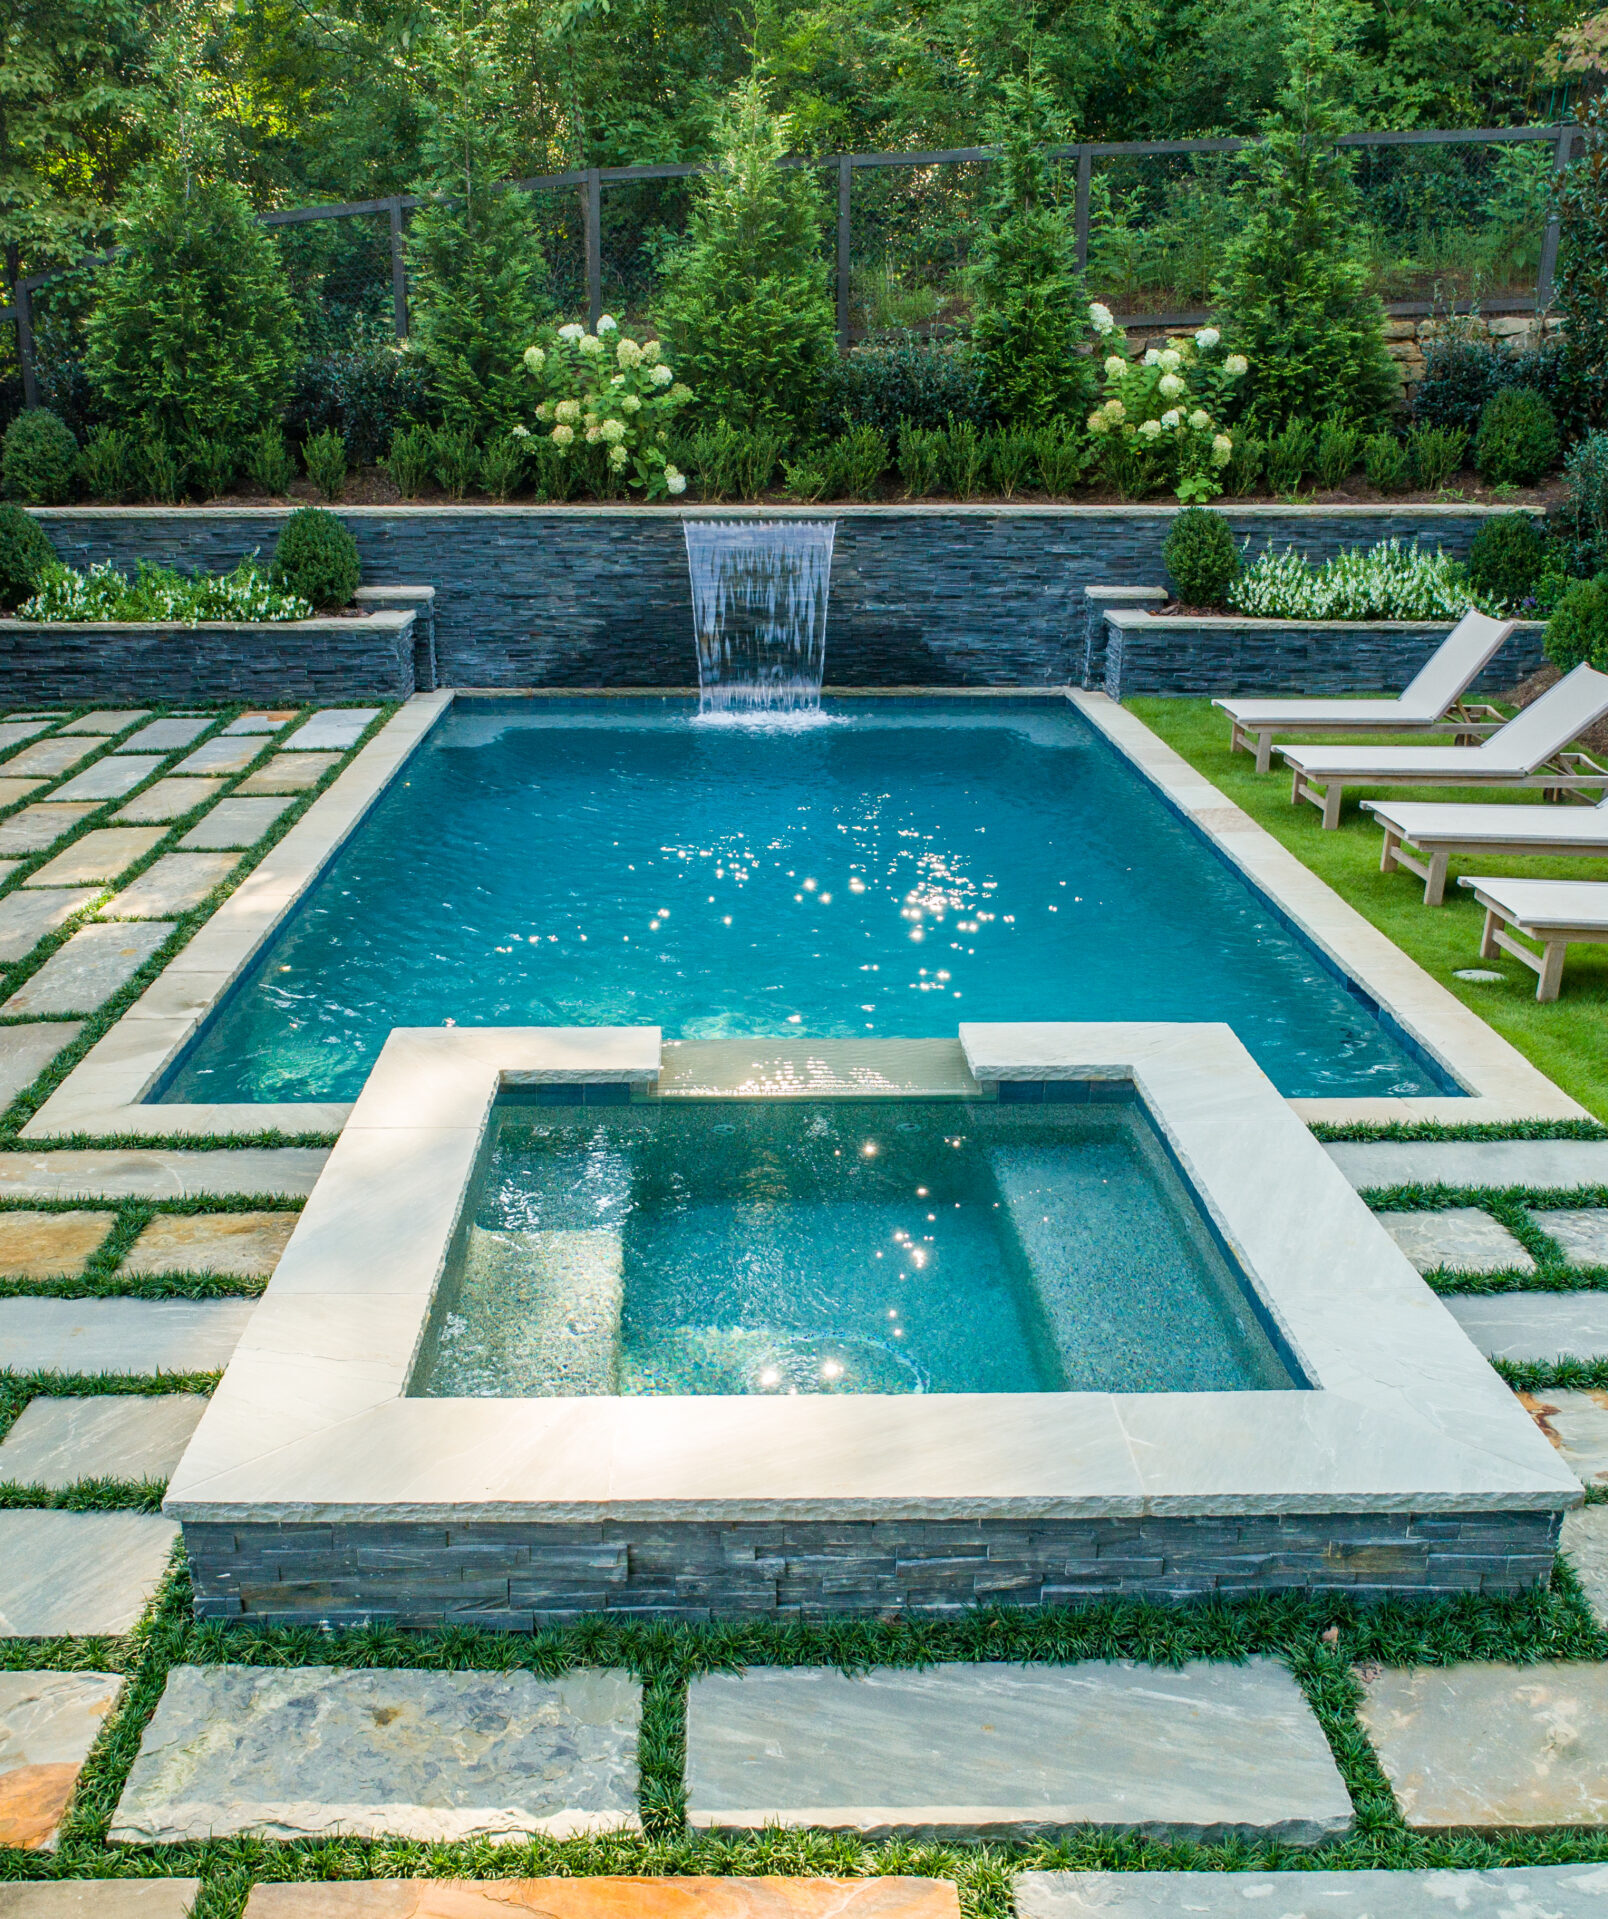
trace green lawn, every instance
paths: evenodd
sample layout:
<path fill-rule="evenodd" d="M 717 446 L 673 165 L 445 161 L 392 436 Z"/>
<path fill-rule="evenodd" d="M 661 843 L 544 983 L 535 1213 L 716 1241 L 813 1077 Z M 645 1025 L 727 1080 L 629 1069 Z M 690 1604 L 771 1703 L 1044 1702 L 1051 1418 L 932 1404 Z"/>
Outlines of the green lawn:
<path fill-rule="evenodd" d="M 1381 875 L 1378 864 L 1382 833 L 1349 792 L 1340 828 L 1324 833 L 1316 807 L 1289 803 L 1290 778 L 1277 761 L 1269 775 L 1257 776 L 1251 755 L 1228 753 L 1228 721 L 1204 699 L 1138 698 L 1127 703 L 1137 716 L 1430 973 L 1599 1119 L 1608 1121 L 1608 947 L 1577 946 L 1570 948 L 1559 1001 L 1537 1005 L 1535 975 L 1506 956 L 1487 962 L 1478 957 L 1482 910 L 1455 878 L 1468 873 L 1608 880 L 1608 861 L 1550 858 L 1507 859 L 1483 856 L 1453 861 L 1446 905 L 1431 909 L 1422 904 L 1422 882 L 1405 872 Z M 1391 798 L 1490 801 L 1489 791 L 1441 788 L 1391 791 Z M 1482 967 L 1502 973 L 1501 984 L 1474 984 L 1453 977 L 1457 968 Z M 1504 796 L 1540 804 L 1538 791 Z"/>

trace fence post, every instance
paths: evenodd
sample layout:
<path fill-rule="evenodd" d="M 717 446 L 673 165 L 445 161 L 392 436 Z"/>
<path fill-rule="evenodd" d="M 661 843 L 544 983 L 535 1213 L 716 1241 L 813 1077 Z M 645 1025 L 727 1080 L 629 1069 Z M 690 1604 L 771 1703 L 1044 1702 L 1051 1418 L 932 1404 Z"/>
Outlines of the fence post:
<path fill-rule="evenodd" d="M 588 324 L 590 330 L 595 331 L 602 312 L 601 269 L 601 180 L 599 168 L 589 168 L 586 173 L 583 195 L 584 231 Z"/>
<path fill-rule="evenodd" d="M 1075 246 L 1077 271 L 1082 275 L 1087 272 L 1090 226 L 1090 209 L 1092 178 L 1092 154 L 1086 148 L 1078 154 L 1075 207 Z"/>
<path fill-rule="evenodd" d="M 31 307 L 31 292 L 21 284 L 19 246 L 13 242 L 6 245 L 6 268 L 14 310 L 19 362 L 23 388 L 24 408 L 33 409 L 39 406 Z"/>
<path fill-rule="evenodd" d="M 399 197 L 393 197 L 389 203 L 389 209 L 394 335 L 399 340 L 405 340 L 408 334 L 407 286 L 402 203 Z"/>
<path fill-rule="evenodd" d="M 838 161 L 836 243 L 836 321 L 839 350 L 846 353 L 850 347 L 849 330 L 851 279 L 851 222 L 852 166 L 849 155 L 840 155 Z"/>
<path fill-rule="evenodd" d="M 1544 235 L 1538 271 L 1534 310 L 1539 316 L 1551 303 L 1560 237 L 1560 219 L 1555 203 L 1549 213 Z M 1573 126 L 1565 126 L 1560 130 L 1556 146 L 1553 170 L 1553 187 L 1557 186 L 1569 163 L 1574 131 Z"/>

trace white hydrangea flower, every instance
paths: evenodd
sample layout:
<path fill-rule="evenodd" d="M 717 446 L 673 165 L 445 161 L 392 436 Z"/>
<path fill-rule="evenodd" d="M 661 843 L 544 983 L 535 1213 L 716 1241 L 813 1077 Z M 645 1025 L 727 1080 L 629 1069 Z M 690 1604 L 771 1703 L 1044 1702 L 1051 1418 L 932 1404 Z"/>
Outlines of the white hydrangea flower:
<path fill-rule="evenodd" d="M 1195 343 L 1198 348 L 1204 351 L 1216 346 L 1221 340 L 1220 331 L 1214 327 L 1208 326 L 1200 329 L 1195 333 Z"/>
<path fill-rule="evenodd" d="M 610 381 L 610 386 L 616 388 L 624 385 L 626 377 L 623 373 L 613 375 Z"/>
<path fill-rule="evenodd" d="M 545 401 L 538 404 L 535 410 L 535 417 L 544 423 L 551 420 L 555 415 L 551 403 Z"/>
<path fill-rule="evenodd" d="M 558 328 L 558 337 L 572 343 L 580 341 L 584 335 L 585 329 L 578 323 L 568 323 Z"/>
<path fill-rule="evenodd" d="M 522 439 L 528 439 L 530 437 L 529 429 L 522 423 L 516 423 L 512 429 L 513 436 Z"/>
<path fill-rule="evenodd" d="M 556 420 L 566 425 L 572 426 L 580 420 L 582 410 L 579 403 L 571 398 L 558 402 L 552 410 Z"/>
<path fill-rule="evenodd" d="M 596 335 L 583 333 L 577 343 L 580 352 L 589 356 L 600 354 L 603 350 L 603 343 Z"/>
<path fill-rule="evenodd" d="M 1245 374 L 1248 370 L 1248 361 L 1244 355 L 1235 353 L 1227 356 L 1223 363 L 1224 370 L 1228 375 L 1237 377 Z"/>
<path fill-rule="evenodd" d="M 1182 415 L 1178 409 L 1170 409 L 1161 416 L 1160 423 L 1161 427 L 1169 432 L 1178 430 L 1182 423 Z"/>
<path fill-rule="evenodd" d="M 661 364 L 653 365 L 650 376 L 653 384 L 661 387 L 670 383 L 673 379 L 673 372 L 668 366 Z"/>
<path fill-rule="evenodd" d="M 1175 373 L 1182 364 L 1182 354 L 1176 349 L 1170 346 L 1159 351 L 1156 356 L 1156 364 L 1160 365 L 1166 373 Z"/>
<path fill-rule="evenodd" d="M 1115 322 L 1110 309 L 1101 302 L 1092 302 L 1089 307 L 1089 315 L 1091 323 L 1097 332 L 1103 335 L 1113 330 Z"/>
<path fill-rule="evenodd" d="M 595 410 L 591 410 L 591 403 L 595 403 L 596 395 L 588 395 L 589 407 L 583 417 L 582 424 L 589 429 L 597 427 L 599 423 L 599 416 Z"/>
<path fill-rule="evenodd" d="M 1209 414 L 1202 408 L 1196 407 L 1188 417 L 1188 423 L 1191 428 L 1197 431 L 1204 431 L 1210 428 L 1212 422 Z"/>
<path fill-rule="evenodd" d="M 634 394 L 626 394 L 622 398 L 620 403 L 623 411 L 629 414 L 640 410 L 642 403 L 641 396 Z"/>
<path fill-rule="evenodd" d="M 671 386 L 668 397 L 671 401 L 683 404 L 692 398 L 692 390 L 690 386 L 682 382 L 676 382 Z"/>
<path fill-rule="evenodd" d="M 622 337 L 616 347 L 616 358 L 619 365 L 624 368 L 634 367 L 642 361 L 643 351 L 637 342 L 627 337 Z"/>
<path fill-rule="evenodd" d="M 599 431 L 602 439 L 612 447 L 624 439 L 627 430 L 625 424 L 616 418 L 602 421 Z"/>
<path fill-rule="evenodd" d="M 1146 419 L 1139 424 L 1138 433 L 1148 440 L 1153 441 L 1161 436 L 1162 426 L 1160 421 L 1153 419 Z"/>
<path fill-rule="evenodd" d="M 1142 364 L 1149 366 L 1159 365 L 1160 360 L 1160 351 L 1152 346 L 1145 351 Z"/>
<path fill-rule="evenodd" d="M 627 449 L 622 445 L 614 445 L 610 447 L 607 458 L 609 465 L 617 470 L 624 467 L 627 463 L 628 458 Z"/>
<path fill-rule="evenodd" d="M 546 354 L 539 345 L 533 344 L 525 350 L 523 357 L 524 364 L 533 372 L 539 372 L 545 364 Z"/>
<path fill-rule="evenodd" d="M 1232 456 L 1233 444 L 1230 435 L 1219 433 L 1213 437 L 1212 448 L 1214 464 L 1220 467 L 1227 464 Z"/>
<path fill-rule="evenodd" d="M 1124 403 L 1120 399 L 1112 398 L 1105 403 L 1103 410 L 1108 419 L 1113 422 L 1120 422 L 1126 419 L 1126 411 Z"/>
<path fill-rule="evenodd" d="M 1088 417 L 1087 427 L 1091 434 L 1102 435 L 1110 431 L 1110 422 L 1103 410 L 1097 410 Z"/>
<path fill-rule="evenodd" d="M 584 437 L 587 444 L 597 444 L 600 438 L 600 427 L 594 424 L 584 428 Z"/>
<path fill-rule="evenodd" d="M 605 313 L 600 316 L 597 326 L 597 331 L 600 335 L 605 332 L 618 330 L 618 324 L 612 315 Z"/>
<path fill-rule="evenodd" d="M 667 466 L 665 471 L 667 490 L 673 495 L 679 495 L 685 491 L 687 483 L 685 476 L 679 471 L 673 467 Z"/>
<path fill-rule="evenodd" d="M 554 443 L 561 447 L 566 447 L 572 443 L 575 437 L 573 427 L 568 424 L 560 423 L 553 428 L 551 438 Z"/>
<path fill-rule="evenodd" d="M 1114 354 L 1107 357 L 1104 362 L 1104 372 L 1111 377 L 1117 377 L 1126 370 L 1128 362 L 1121 356 Z"/>
<path fill-rule="evenodd" d="M 650 365 L 656 364 L 660 360 L 662 351 L 659 341 L 655 338 L 641 343 L 641 356 L 643 363 Z"/>
<path fill-rule="evenodd" d="M 1158 390 L 1164 398 L 1175 399 L 1186 391 L 1185 381 L 1175 372 L 1165 372 L 1158 383 Z"/>

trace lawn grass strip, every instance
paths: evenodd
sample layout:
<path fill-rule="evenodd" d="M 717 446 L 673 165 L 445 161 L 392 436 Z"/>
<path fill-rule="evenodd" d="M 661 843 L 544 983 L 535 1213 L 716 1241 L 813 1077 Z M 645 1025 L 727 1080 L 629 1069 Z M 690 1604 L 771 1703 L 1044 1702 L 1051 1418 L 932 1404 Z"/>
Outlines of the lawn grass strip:
<path fill-rule="evenodd" d="M 23 1373 L 0 1371 L 0 1440 L 3 1440 L 28 1403 L 35 1397 L 89 1397 L 119 1395 L 160 1396 L 177 1393 L 210 1394 L 222 1376 L 221 1372 L 141 1374 L 75 1374 L 47 1371 Z"/>
<path fill-rule="evenodd" d="M 267 1283 L 266 1277 L 215 1273 L 203 1268 L 158 1275 L 126 1274 L 120 1269 L 145 1226 L 160 1215 L 211 1216 L 252 1211 L 299 1213 L 305 1201 L 295 1196 L 202 1195 L 185 1198 L 156 1200 L 131 1198 L 106 1202 L 104 1210 L 116 1212 L 116 1221 L 107 1238 L 88 1261 L 83 1275 L 33 1279 L 0 1277 L 0 1297 L 199 1299 L 259 1296 Z M 34 1200 L 0 1199 L 0 1212 L 68 1212 L 82 1210 L 87 1202 L 82 1196 Z"/>

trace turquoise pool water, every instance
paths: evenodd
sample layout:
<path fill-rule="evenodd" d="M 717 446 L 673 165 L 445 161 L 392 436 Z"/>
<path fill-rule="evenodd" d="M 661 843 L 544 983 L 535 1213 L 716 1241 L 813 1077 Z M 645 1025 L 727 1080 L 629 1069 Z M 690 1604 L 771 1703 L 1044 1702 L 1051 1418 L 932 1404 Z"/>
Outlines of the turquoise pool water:
<path fill-rule="evenodd" d="M 501 1120 L 465 1241 L 443 1284 L 412 1391 L 429 1396 L 1283 1390 L 1295 1386 L 1137 1106 L 1042 1107 L 942 1102 L 663 1101 L 628 1107 L 510 1110 Z"/>
<path fill-rule="evenodd" d="M 460 699 L 205 1029 L 160 1096 L 177 1102 L 353 1098 L 392 1025 L 660 1024 L 667 1038 L 952 1036 L 961 1020 L 1226 1020 L 1286 1095 L 1404 1095 L 1447 1090 L 1064 701 L 1022 698 L 828 700 L 826 724 L 794 730 L 700 723 L 685 699 Z"/>

